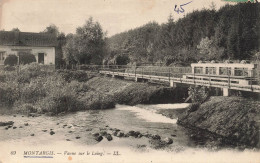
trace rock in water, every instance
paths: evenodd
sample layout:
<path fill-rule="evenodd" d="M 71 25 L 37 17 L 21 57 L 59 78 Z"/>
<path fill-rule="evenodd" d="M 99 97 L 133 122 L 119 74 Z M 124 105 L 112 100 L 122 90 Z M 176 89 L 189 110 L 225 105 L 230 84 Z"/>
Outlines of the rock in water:
<path fill-rule="evenodd" d="M 32 136 L 36 136 L 33 134 L 29 135 Z"/>
<path fill-rule="evenodd" d="M 99 142 L 103 140 L 103 137 L 102 136 L 98 136 L 94 139 Z"/>
<path fill-rule="evenodd" d="M 30 124 L 26 123 L 23 125 L 27 126 Z"/>
<path fill-rule="evenodd" d="M 173 140 L 172 139 L 167 137 L 167 138 L 164 139 L 164 141 L 168 144 L 172 144 L 173 142 Z"/>
<path fill-rule="evenodd" d="M 93 136 L 95 137 L 97 137 L 101 134 L 97 133 L 94 133 Z"/>
<path fill-rule="evenodd" d="M 14 129 L 18 128 L 14 126 L 13 129 Z"/>
<path fill-rule="evenodd" d="M 77 135 L 76 139 L 80 139 L 82 137 L 78 136 Z"/>
<path fill-rule="evenodd" d="M 113 131 L 113 135 L 116 136 L 117 136 L 118 132 L 117 131 Z"/>
<path fill-rule="evenodd" d="M 7 122 L 0 122 L 0 126 L 6 126 L 13 125 L 15 123 L 13 121 L 9 121 Z"/>
<path fill-rule="evenodd" d="M 110 135 L 112 134 L 108 134 L 104 137 L 106 137 L 108 141 L 109 141 L 113 140 L 112 136 Z"/>
<path fill-rule="evenodd" d="M 50 131 L 50 135 L 52 135 L 56 133 L 54 131 Z"/>
<path fill-rule="evenodd" d="M 122 132 L 118 132 L 116 136 L 119 137 L 123 137 L 124 135 L 124 133 Z"/>
<path fill-rule="evenodd" d="M 103 131 L 99 133 L 101 134 L 99 135 L 103 136 L 107 135 L 107 132 L 105 131 Z"/>
<path fill-rule="evenodd" d="M 159 135 L 155 134 L 156 135 L 152 135 L 152 139 L 156 140 L 160 140 L 161 138 Z"/>
<path fill-rule="evenodd" d="M 135 131 L 130 131 L 128 132 L 129 136 L 135 136 Z"/>

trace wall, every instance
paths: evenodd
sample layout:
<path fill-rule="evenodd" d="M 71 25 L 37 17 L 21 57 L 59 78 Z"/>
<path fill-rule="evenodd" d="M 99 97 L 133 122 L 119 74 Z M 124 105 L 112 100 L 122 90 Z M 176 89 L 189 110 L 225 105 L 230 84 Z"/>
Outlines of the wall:
<path fill-rule="evenodd" d="M 17 55 L 18 53 L 18 51 L 27 51 L 35 55 L 37 63 L 38 61 L 38 53 L 43 53 L 45 54 L 44 59 L 44 64 L 55 64 L 55 47 L 38 47 L 20 46 L 0 46 L 0 52 L 3 51 L 5 51 L 5 58 L 8 55 L 13 54 Z M 0 64 L 4 64 L 2 63 L 0 62 Z"/>

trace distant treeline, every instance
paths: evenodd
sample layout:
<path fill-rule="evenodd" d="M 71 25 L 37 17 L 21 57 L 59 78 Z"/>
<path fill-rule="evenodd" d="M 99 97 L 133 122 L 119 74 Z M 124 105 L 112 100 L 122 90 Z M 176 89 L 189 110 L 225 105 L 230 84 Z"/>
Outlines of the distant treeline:
<path fill-rule="evenodd" d="M 134 63 L 154 63 L 159 62 L 168 65 L 179 62 L 186 63 L 202 60 L 224 60 L 228 59 L 237 60 L 254 60 L 259 57 L 260 29 L 260 4 L 252 3 L 240 3 L 236 5 L 227 5 L 221 8 L 217 11 L 214 9 L 205 9 L 187 14 L 184 18 L 174 21 L 174 18 L 170 15 L 167 23 L 160 25 L 155 22 L 151 22 L 143 26 L 112 36 L 106 40 L 107 52 L 104 56 L 104 63 L 109 63 L 124 64 L 129 62 Z"/>

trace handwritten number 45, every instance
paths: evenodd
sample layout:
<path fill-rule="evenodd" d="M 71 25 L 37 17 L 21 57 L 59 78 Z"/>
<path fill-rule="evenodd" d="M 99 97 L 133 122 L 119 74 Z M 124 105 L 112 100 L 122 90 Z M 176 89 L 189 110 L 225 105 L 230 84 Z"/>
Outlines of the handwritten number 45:
<path fill-rule="evenodd" d="M 181 5 L 180 4 L 180 8 L 177 7 L 177 5 L 175 5 L 174 11 L 178 13 L 179 14 L 180 13 L 184 13 L 185 11 L 183 8 L 183 6 L 190 4 L 192 1 L 189 2 Z"/>

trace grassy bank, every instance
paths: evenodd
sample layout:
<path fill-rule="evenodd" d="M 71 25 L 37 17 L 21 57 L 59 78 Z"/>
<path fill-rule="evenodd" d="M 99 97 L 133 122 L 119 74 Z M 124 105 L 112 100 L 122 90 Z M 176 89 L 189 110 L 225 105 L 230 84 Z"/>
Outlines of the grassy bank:
<path fill-rule="evenodd" d="M 113 108 L 116 103 L 132 105 L 138 104 L 176 102 L 182 100 L 182 94 L 176 92 L 180 92 L 179 88 L 175 90 L 166 88 L 162 86 L 155 86 L 144 83 L 138 83 L 102 77 L 97 74 L 91 74 L 84 71 L 53 70 L 41 65 L 35 64 L 22 66 L 20 72 L 14 71 L 2 71 L 0 74 L 0 100 L 1 108 L 9 108 L 10 111 L 25 113 L 44 113 L 57 114 L 63 112 L 70 112 L 80 110 Z"/>
<path fill-rule="evenodd" d="M 211 97 L 208 101 L 196 107 L 193 106 L 180 116 L 177 123 L 190 128 L 197 129 L 213 134 L 219 137 L 221 141 L 226 141 L 224 142 L 236 145 L 244 145 L 254 147 L 259 147 L 259 133 L 260 107 L 260 101 L 258 100 L 239 97 Z"/>

